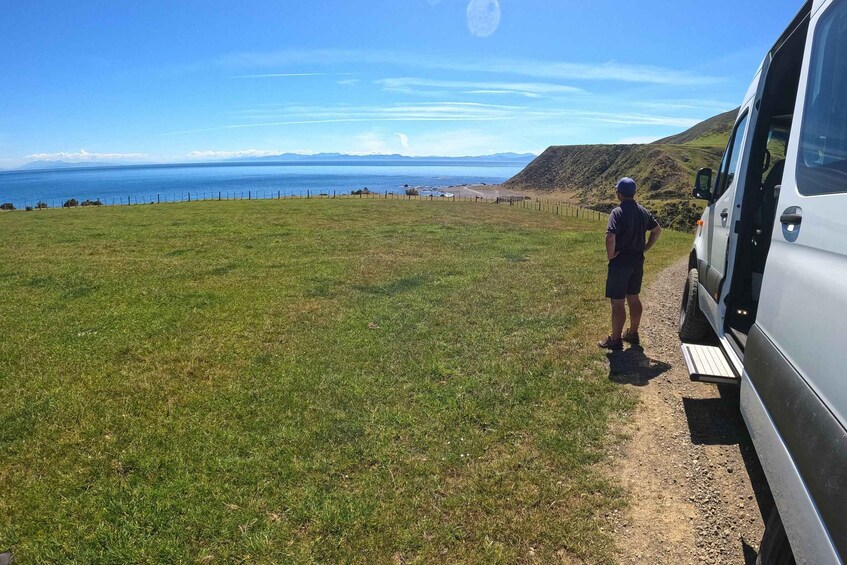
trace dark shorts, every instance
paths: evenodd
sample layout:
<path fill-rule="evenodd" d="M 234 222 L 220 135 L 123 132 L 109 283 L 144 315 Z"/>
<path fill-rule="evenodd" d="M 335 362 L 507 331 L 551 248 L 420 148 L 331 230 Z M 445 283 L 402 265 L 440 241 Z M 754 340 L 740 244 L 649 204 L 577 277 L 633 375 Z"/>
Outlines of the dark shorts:
<path fill-rule="evenodd" d="M 644 256 L 641 254 L 620 254 L 609 262 L 606 286 L 606 297 L 612 299 L 623 299 L 628 295 L 636 295 L 640 293 L 643 275 Z"/>

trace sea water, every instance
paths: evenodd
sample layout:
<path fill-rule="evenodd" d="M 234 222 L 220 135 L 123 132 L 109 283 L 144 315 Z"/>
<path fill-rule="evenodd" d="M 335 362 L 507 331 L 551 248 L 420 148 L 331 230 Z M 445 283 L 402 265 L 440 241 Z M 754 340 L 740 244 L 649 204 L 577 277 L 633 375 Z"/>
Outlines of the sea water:
<path fill-rule="evenodd" d="M 34 205 L 39 201 L 55 207 L 72 198 L 78 201 L 97 200 L 106 205 L 149 202 L 161 202 L 208 199 L 269 198 L 294 195 L 345 194 L 367 187 L 370 191 L 402 193 L 409 187 L 417 188 L 421 194 L 450 192 L 448 187 L 470 184 L 496 184 L 506 180 L 521 170 L 523 163 L 487 164 L 483 163 L 443 164 L 420 162 L 398 164 L 340 163 L 303 163 L 238 163 L 69 168 L 64 169 L 0 172 L 0 203 L 12 203 L 17 208 Z"/>

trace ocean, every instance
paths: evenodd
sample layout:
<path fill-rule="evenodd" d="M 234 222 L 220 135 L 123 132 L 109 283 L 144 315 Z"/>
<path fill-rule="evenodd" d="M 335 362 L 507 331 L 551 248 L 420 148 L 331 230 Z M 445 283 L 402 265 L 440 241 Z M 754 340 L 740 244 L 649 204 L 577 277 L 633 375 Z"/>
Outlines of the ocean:
<path fill-rule="evenodd" d="M 422 194 L 448 192 L 448 187 L 470 184 L 499 184 L 523 169 L 522 163 L 502 164 L 479 163 L 445 164 L 421 162 L 397 164 L 362 163 L 328 163 L 236 163 L 124 166 L 0 172 L 0 203 L 11 203 L 17 208 L 32 206 L 41 201 L 53 208 L 72 198 L 78 201 L 98 200 L 105 205 L 209 199 L 248 198 L 271 198 L 294 195 L 343 194 L 367 187 L 370 191 L 403 193 L 407 186 L 417 188 Z"/>

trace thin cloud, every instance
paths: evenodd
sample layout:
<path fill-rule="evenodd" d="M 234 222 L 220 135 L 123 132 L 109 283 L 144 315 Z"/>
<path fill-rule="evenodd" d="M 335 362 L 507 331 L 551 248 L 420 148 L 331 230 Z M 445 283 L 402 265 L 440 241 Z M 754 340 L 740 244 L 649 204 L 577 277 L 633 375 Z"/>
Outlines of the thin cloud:
<path fill-rule="evenodd" d="M 242 114 L 241 119 L 252 119 L 257 121 L 231 124 L 162 133 L 158 137 L 225 130 L 336 123 L 379 122 L 429 122 L 450 121 L 454 122 L 471 121 L 489 121 L 510 119 L 515 111 L 520 111 L 521 107 L 463 102 L 437 102 L 412 105 L 397 105 L 382 107 L 355 107 L 344 105 L 333 107 L 306 107 L 294 106 L 277 113 L 269 113 L 263 108 L 257 112 Z"/>
<path fill-rule="evenodd" d="M 281 78 L 304 77 L 327 76 L 327 73 L 268 73 L 265 74 L 236 75 L 230 78 L 250 79 L 263 78 Z"/>
<path fill-rule="evenodd" d="M 557 80 L 602 81 L 681 86 L 706 85 L 724 81 L 721 77 L 709 76 L 649 65 L 628 64 L 610 61 L 596 63 L 508 58 L 466 59 L 424 58 L 413 53 L 360 50 L 323 49 L 319 50 L 285 50 L 270 52 L 246 52 L 229 54 L 215 61 L 224 67 L 245 68 L 279 67 L 297 65 L 338 65 L 342 64 L 381 65 L 394 65 L 404 68 L 436 69 L 465 72 L 528 76 Z"/>
<path fill-rule="evenodd" d="M 233 124 L 221 126 L 189 130 L 176 131 L 159 134 L 157 137 L 171 136 L 195 133 L 203 133 L 215 131 L 234 129 L 257 128 L 282 126 L 339 123 L 404 122 L 474 121 L 489 121 L 507 118 L 485 118 L 417 117 L 397 117 L 395 118 L 356 118 L 313 120 L 266 122 L 262 123 Z"/>
<path fill-rule="evenodd" d="M 420 122 L 441 122 L 532 121 L 549 122 L 564 121 L 573 122 L 577 121 L 588 124 L 606 123 L 622 125 L 654 125 L 682 127 L 690 127 L 701 120 L 691 118 L 633 113 L 592 112 L 553 108 L 528 108 L 523 106 L 454 101 L 413 104 L 399 104 L 387 106 L 356 106 L 344 105 L 325 107 L 316 106 L 312 107 L 296 106 L 282 107 L 277 111 L 270 111 L 266 108 L 244 111 L 237 115 L 242 122 L 162 133 L 158 137 L 225 130 L 339 123 Z"/>
<path fill-rule="evenodd" d="M 390 91 L 413 93 L 418 87 L 463 90 L 468 93 L 483 94 L 514 94 L 529 97 L 538 97 L 542 95 L 563 94 L 582 94 L 587 93 L 584 89 L 572 86 L 553 83 L 523 82 L 503 82 L 437 80 L 408 77 L 388 78 L 374 81 L 385 90 Z"/>
<path fill-rule="evenodd" d="M 137 159 L 146 157 L 146 154 L 140 153 L 103 153 L 89 152 L 81 148 L 79 152 L 74 152 L 38 153 L 25 156 L 27 159 L 46 160 L 59 160 L 78 161 L 101 160 L 116 160 Z"/>
<path fill-rule="evenodd" d="M 465 94 L 484 95 L 517 95 L 529 98 L 538 98 L 542 97 L 537 93 L 527 92 L 508 90 L 471 90 L 469 91 L 464 91 Z"/>
<path fill-rule="evenodd" d="M 673 110 L 677 109 L 682 110 L 705 110 L 723 112 L 739 106 L 736 104 L 712 100 L 697 100 L 679 99 L 677 100 L 653 100 L 636 102 L 635 105 L 645 108 L 667 110 Z"/>
<path fill-rule="evenodd" d="M 582 118 L 606 123 L 626 125 L 653 125 L 683 127 L 687 128 L 697 124 L 701 121 L 700 119 L 692 118 L 661 116 L 642 114 L 608 113 L 598 112 L 583 112 L 573 112 L 574 115 Z"/>

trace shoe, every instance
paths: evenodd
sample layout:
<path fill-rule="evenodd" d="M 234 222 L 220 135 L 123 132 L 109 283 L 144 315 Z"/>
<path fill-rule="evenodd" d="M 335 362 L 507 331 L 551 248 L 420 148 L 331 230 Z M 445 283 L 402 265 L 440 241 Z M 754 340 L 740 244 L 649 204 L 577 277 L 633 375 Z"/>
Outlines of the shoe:
<path fill-rule="evenodd" d="M 623 343 L 621 339 L 615 340 L 612 339 L 610 335 L 602 341 L 598 342 L 598 347 L 608 349 L 614 351 L 619 351 L 623 349 Z"/>
<path fill-rule="evenodd" d="M 622 334 L 622 340 L 628 342 L 633 345 L 637 345 L 640 344 L 640 338 L 637 332 L 633 333 L 629 329 Z"/>

